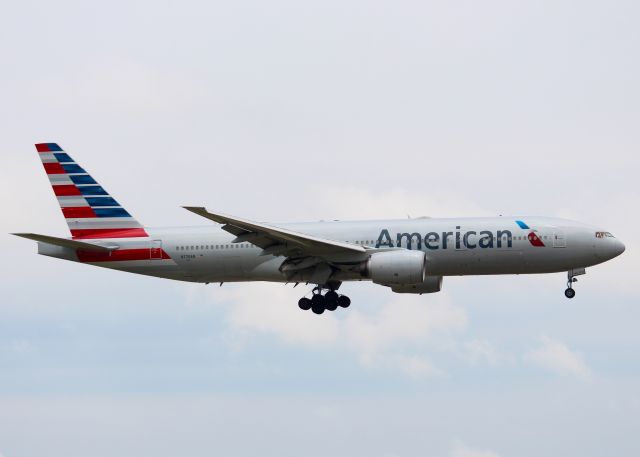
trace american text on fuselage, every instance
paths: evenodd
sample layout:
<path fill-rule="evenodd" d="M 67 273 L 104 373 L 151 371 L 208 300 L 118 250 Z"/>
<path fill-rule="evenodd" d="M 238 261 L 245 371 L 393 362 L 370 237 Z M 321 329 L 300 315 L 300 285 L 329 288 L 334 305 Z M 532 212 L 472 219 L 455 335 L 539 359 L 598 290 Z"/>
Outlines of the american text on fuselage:
<path fill-rule="evenodd" d="M 484 249 L 496 247 L 501 249 L 506 242 L 506 247 L 511 248 L 513 240 L 513 233 L 509 230 L 499 230 L 495 233 L 488 230 L 483 230 L 479 232 L 472 230 L 460 232 L 461 226 L 456 226 L 455 231 L 443 232 L 428 232 L 423 236 L 419 233 L 415 232 L 411 233 L 406 232 L 402 233 L 398 232 L 395 237 L 396 241 L 395 246 L 388 229 L 382 229 L 377 239 L 375 246 L 377 248 L 384 247 L 405 247 L 410 250 L 413 249 L 415 242 L 415 249 L 422 250 L 422 246 L 428 250 L 447 249 L 452 248 L 459 249 L 463 248 L 472 249 L 477 248 Z M 453 246 L 451 246 L 451 238 L 455 235 Z"/>

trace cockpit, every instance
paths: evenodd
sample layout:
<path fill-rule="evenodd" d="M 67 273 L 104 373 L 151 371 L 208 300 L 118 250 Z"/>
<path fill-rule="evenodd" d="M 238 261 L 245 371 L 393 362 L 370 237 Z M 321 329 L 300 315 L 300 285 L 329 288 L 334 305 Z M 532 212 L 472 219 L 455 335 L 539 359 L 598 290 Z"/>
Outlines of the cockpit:
<path fill-rule="evenodd" d="M 595 232 L 595 237 L 598 238 L 616 238 L 609 232 L 597 231 L 599 232 Z"/>

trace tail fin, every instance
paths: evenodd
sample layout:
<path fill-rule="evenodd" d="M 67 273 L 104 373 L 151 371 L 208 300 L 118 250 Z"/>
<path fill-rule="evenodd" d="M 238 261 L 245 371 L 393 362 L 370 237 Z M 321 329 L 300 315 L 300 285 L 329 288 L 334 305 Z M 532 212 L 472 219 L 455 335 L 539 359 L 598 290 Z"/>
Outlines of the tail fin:
<path fill-rule="evenodd" d="M 144 237 L 148 236 L 142 225 L 134 218 L 114 199 L 95 180 L 55 143 L 41 143 L 35 145 L 69 228 L 73 238 L 115 238 Z"/>

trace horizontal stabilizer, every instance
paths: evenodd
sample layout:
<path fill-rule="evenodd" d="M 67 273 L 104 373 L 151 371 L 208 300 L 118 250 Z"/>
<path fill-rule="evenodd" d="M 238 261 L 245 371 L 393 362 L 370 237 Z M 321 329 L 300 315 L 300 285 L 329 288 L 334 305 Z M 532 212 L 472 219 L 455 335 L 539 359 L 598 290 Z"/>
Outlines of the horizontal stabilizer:
<path fill-rule="evenodd" d="M 44 235 L 29 233 L 13 233 L 13 235 L 58 246 L 86 251 L 101 252 L 108 252 L 116 250 L 119 246 L 116 245 L 104 246 L 86 242 Z"/>

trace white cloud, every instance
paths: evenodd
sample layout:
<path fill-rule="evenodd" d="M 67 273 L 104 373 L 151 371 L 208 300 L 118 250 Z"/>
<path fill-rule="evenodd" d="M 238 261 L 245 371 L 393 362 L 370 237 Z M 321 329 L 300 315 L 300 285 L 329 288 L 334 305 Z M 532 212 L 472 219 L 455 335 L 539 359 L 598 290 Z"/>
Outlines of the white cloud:
<path fill-rule="evenodd" d="M 236 347 L 241 346 L 249 338 L 258 334 L 271 335 L 286 343 L 324 349 L 336 349 L 345 350 L 354 355 L 361 364 L 368 368 L 394 370 L 414 378 L 420 378 L 444 374 L 432 362 L 427 355 L 436 351 L 448 350 L 451 345 L 447 343 L 453 334 L 465 329 L 467 324 L 466 313 L 441 294 L 424 296 L 392 296 L 391 300 L 378 307 L 372 307 L 366 312 L 363 303 L 353 305 L 341 315 L 327 312 L 320 316 L 297 309 L 297 300 L 305 291 L 301 286 L 295 289 L 277 284 L 259 283 L 218 289 L 211 295 L 216 303 L 224 303 L 229 334 L 228 339 Z"/>
<path fill-rule="evenodd" d="M 298 309 L 297 302 L 304 290 L 300 287 L 295 289 L 278 284 L 260 283 L 256 285 L 237 287 L 229 286 L 219 290 L 225 292 L 218 297 L 233 303 L 228 308 L 227 318 L 230 328 L 234 332 L 236 337 L 243 337 L 250 333 L 274 334 L 287 343 L 302 344 L 309 346 L 322 346 L 331 345 L 336 342 L 339 330 L 337 321 L 334 315 L 329 314 L 319 317 L 310 312 L 303 312 Z"/>
<path fill-rule="evenodd" d="M 481 362 L 485 362 L 493 366 L 498 364 L 500 357 L 494 345 L 488 341 L 484 340 L 473 340 L 463 344 L 465 355 L 471 364 L 475 365 Z"/>
<path fill-rule="evenodd" d="M 385 304 L 375 313 L 365 313 L 357 309 L 352 310 L 344 322 L 344 330 L 349 346 L 353 348 L 365 364 L 390 348 L 395 348 L 411 345 L 430 343 L 431 346 L 437 346 L 440 341 L 439 337 L 444 336 L 465 328 L 467 324 L 467 317 L 464 311 L 450 302 L 445 295 L 441 294 L 419 296 L 413 295 L 393 296 L 391 301 Z"/>
<path fill-rule="evenodd" d="M 583 360 L 580 354 L 573 352 L 563 343 L 544 335 L 540 339 L 540 346 L 525 355 L 526 360 L 542 368 L 551 372 L 563 375 L 571 375 L 581 377 L 588 377 L 590 374 L 590 370 Z"/>
<path fill-rule="evenodd" d="M 480 450 L 471 448 L 461 443 L 456 443 L 453 447 L 451 453 L 451 457 L 499 457 L 497 453 L 489 450 Z"/>
<path fill-rule="evenodd" d="M 411 378 L 426 378 L 436 376 L 444 375 L 444 372 L 436 367 L 432 362 L 425 357 L 400 355 L 396 357 L 396 364 L 400 371 Z"/>

